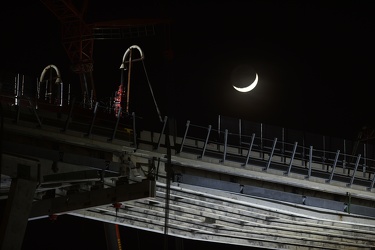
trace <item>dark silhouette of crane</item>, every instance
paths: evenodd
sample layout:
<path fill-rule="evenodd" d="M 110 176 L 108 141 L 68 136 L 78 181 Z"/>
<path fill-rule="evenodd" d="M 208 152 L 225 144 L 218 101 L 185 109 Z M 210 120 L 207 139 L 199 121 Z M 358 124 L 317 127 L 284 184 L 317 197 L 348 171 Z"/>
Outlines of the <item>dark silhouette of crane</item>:
<path fill-rule="evenodd" d="M 169 37 L 169 20 L 160 18 L 154 19 L 133 19 L 119 20 L 100 22 L 95 22 L 89 24 L 85 22 L 85 15 L 88 8 L 89 0 L 78 1 L 79 5 L 70 0 L 40 0 L 58 19 L 62 26 L 62 44 L 72 64 L 72 70 L 79 75 L 83 99 L 91 102 L 96 99 L 95 86 L 93 76 L 93 58 L 94 40 L 99 39 L 124 39 L 155 35 L 155 26 L 162 25 L 166 26 L 167 37 Z M 169 58 L 172 54 L 168 43 L 164 54 Z"/>

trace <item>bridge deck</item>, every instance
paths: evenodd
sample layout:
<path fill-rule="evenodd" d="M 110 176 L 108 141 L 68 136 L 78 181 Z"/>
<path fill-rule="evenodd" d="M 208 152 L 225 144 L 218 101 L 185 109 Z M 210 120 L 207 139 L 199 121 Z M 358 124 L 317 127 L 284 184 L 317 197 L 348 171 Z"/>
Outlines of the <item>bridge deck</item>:
<path fill-rule="evenodd" d="M 134 127 L 122 126 L 122 136 L 113 138 L 113 130 L 100 126 L 94 126 L 91 119 L 73 125 L 74 121 L 64 130 L 66 116 L 58 116 L 53 123 L 43 119 L 37 120 L 33 113 L 26 109 L 18 114 L 22 119 L 17 120 L 17 111 L 9 106 L 9 112 L 4 112 L 4 126 L 2 168 L 2 200 L 7 198 L 11 178 L 27 178 L 37 182 L 34 203 L 47 200 L 52 203 L 60 197 L 73 198 L 78 194 L 94 194 L 95 190 L 115 188 L 125 184 L 135 184 L 155 179 L 155 196 L 148 186 L 139 189 L 131 198 L 118 200 L 114 196 L 112 202 L 92 205 L 88 203 L 79 204 L 70 210 L 62 205 L 52 208 L 47 205 L 39 211 L 50 211 L 44 214 L 30 215 L 29 220 L 55 214 L 65 213 L 176 236 L 185 238 L 241 245 L 279 249 L 370 249 L 375 247 L 373 236 L 375 228 L 374 192 L 368 188 L 371 183 L 370 173 L 363 174 L 352 170 L 350 175 L 348 170 L 342 177 L 327 182 L 333 167 L 322 170 L 320 164 L 310 164 L 296 163 L 289 174 L 285 174 L 292 157 L 287 153 L 284 158 L 272 155 L 272 147 L 263 152 L 251 151 L 250 160 L 244 164 L 248 151 L 224 145 L 211 143 L 207 145 L 204 138 L 171 138 L 171 152 L 169 156 L 165 134 L 161 132 L 139 131 Z M 167 170 L 172 168 L 171 183 L 166 182 Z M 133 132 L 137 137 L 134 142 Z M 207 150 L 202 154 L 205 145 Z"/>

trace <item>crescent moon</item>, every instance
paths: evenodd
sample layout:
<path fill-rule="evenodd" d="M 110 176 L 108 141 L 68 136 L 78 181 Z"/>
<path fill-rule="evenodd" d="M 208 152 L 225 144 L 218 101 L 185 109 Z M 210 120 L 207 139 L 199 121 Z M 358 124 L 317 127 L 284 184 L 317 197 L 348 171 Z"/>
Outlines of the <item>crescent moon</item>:
<path fill-rule="evenodd" d="M 234 89 L 235 89 L 240 92 L 248 92 L 255 88 L 258 82 L 258 75 L 256 72 L 256 76 L 254 81 L 249 86 L 241 88 L 237 87 L 233 85 Z"/>

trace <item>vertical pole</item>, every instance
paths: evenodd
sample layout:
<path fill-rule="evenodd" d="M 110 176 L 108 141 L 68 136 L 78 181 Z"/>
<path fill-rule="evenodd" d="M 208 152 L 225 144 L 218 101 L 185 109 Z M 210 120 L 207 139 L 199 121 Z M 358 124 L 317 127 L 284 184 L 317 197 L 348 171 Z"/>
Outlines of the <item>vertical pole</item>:
<path fill-rule="evenodd" d="M 264 159 L 263 144 L 263 125 L 264 124 L 260 123 L 260 156 L 263 160 Z"/>
<path fill-rule="evenodd" d="M 99 102 L 96 102 L 93 113 L 93 117 L 92 120 L 88 133 L 87 132 L 86 136 L 90 136 L 91 135 L 95 120 L 97 111 L 98 103 Z"/>
<path fill-rule="evenodd" d="M 119 229 L 118 224 L 114 224 L 106 222 L 103 223 L 104 228 L 106 241 L 108 250 L 121 250 L 122 248 L 120 233 Z"/>
<path fill-rule="evenodd" d="M 322 166 L 322 170 L 324 170 L 325 163 L 326 159 L 325 150 L 326 152 L 325 136 L 322 136 L 323 140 L 323 159 Z M 327 166 L 327 172 L 328 170 L 328 164 Z"/>
<path fill-rule="evenodd" d="M 222 141 L 221 140 L 221 117 L 219 114 L 218 119 L 218 142 Z M 217 150 L 220 150 L 220 145 L 221 144 L 217 143 Z"/>
<path fill-rule="evenodd" d="M 344 173 L 346 166 L 346 142 L 345 138 L 343 142 L 344 146 L 343 144 L 344 150 L 344 156 L 342 168 L 343 168 L 343 173 Z"/>
<path fill-rule="evenodd" d="M 119 250 L 122 250 L 122 246 L 121 241 L 120 233 L 118 224 L 115 224 L 116 234 L 117 241 L 117 245 Z"/>
<path fill-rule="evenodd" d="M 14 103 L 16 107 L 18 105 L 18 101 L 19 89 L 19 75 L 18 73 L 16 78 L 15 76 L 14 94 L 15 96 L 15 103 Z"/>
<path fill-rule="evenodd" d="M 169 138 L 170 130 L 169 125 L 166 130 L 165 144 L 166 144 L 167 149 L 167 153 L 166 172 L 167 177 L 166 182 L 165 205 L 165 214 L 164 219 L 165 217 L 164 226 L 164 249 L 168 250 L 168 234 L 169 222 L 170 202 L 171 183 L 173 176 L 172 172 L 171 155 L 171 151 Z"/>
<path fill-rule="evenodd" d="M 137 138 L 136 125 L 135 121 L 136 119 L 135 112 L 132 112 L 133 122 L 133 139 L 134 147 L 138 148 L 137 147 Z"/>
<path fill-rule="evenodd" d="M 363 166 L 362 170 L 363 174 L 363 177 L 366 177 L 366 167 L 367 169 L 366 164 L 366 150 L 367 152 L 366 147 L 366 143 L 364 143 L 363 148 L 364 146 L 364 151 Z"/>
<path fill-rule="evenodd" d="M 17 77 L 15 79 L 15 106 L 17 109 L 16 118 L 15 122 L 18 123 L 19 120 L 21 104 L 19 96 L 19 74 L 17 74 Z"/>
<path fill-rule="evenodd" d="M 49 81 L 47 79 L 45 82 L 45 89 L 44 96 L 44 100 L 47 101 L 49 94 L 48 89 L 48 85 Z"/>
<path fill-rule="evenodd" d="M 223 159 L 220 161 L 224 163 L 226 158 L 227 146 L 228 130 L 229 129 L 225 129 L 225 133 L 224 144 Z"/>
<path fill-rule="evenodd" d="M 281 155 L 282 153 L 281 157 L 281 161 L 285 163 L 286 162 L 285 151 L 285 131 L 283 127 L 282 130 L 282 142 Z"/>
<path fill-rule="evenodd" d="M 131 69 L 132 61 L 131 63 L 132 57 L 132 49 L 130 49 L 129 54 L 130 52 L 129 59 L 129 64 L 128 79 L 127 90 L 126 107 L 126 112 L 128 115 L 129 111 L 129 106 L 130 90 L 130 83 Z"/>
<path fill-rule="evenodd" d="M 38 109 L 38 98 L 39 94 L 38 91 L 39 93 L 39 88 L 38 83 L 39 85 L 38 81 L 38 77 L 37 79 L 37 83 L 36 84 L 37 90 L 36 88 L 37 93 L 35 99 L 35 108 Z"/>
<path fill-rule="evenodd" d="M 24 89 L 25 77 L 26 76 L 22 75 L 22 79 L 21 92 L 21 96 L 25 95 L 24 94 Z"/>
<path fill-rule="evenodd" d="M 239 119 L 239 154 L 242 155 L 242 127 L 241 124 L 242 126 L 242 121 L 243 120 Z"/>
<path fill-rule="evenodd" d="M 374 173 L 370 187 L 367 188 L 368 191 L 372 191 L 373 187 L 375 183 L 375 175 Z"/>
<path fill-rule="evenodd" d="M 312 167 L 312 160 L 313 146 L 310 146 L 309 155 L 308 170 L 308 174 L 305 178 L 305 179 L 309 179 L 311 177 Z"/>
<path fill-rule="evenodd" d="M 70 103 L 70 94 L 71 96 L 70 89 L 70 82 L 68 85 L 68 91 L 67 104 L 69 107 Z"/>
<path fill-rule="evenodd" d="M 306 153 L 305 155 L 305 138 L 303 138 L 302 145 L 302 165 L 305 166 L 306 166 L 306 162 L 305 157 Z"/>
<path fill-rule="evenodd" d="M 59 106 L 63 106 L 63 82 L 60 82 L 60 95 Z"/>

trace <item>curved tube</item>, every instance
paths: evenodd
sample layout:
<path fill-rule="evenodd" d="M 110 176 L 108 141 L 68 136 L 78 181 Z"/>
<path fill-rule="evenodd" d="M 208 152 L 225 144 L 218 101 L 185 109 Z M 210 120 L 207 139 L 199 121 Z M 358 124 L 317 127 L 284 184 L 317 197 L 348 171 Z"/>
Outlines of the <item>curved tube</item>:
<path fill-rule="evenodd" d="M 51 68 L 55 69 L 57 76 L 55 83 L 58 84 L 62 83 L 61 78 L 60 72 L 59 72 L 58 68 L 54 65 L 51 64 L 51 65 L 46 66 L 42 72 L 40 78 L 40 82 L 42 82 L 44 78 L 46 72 Z"/>
<path fill-rule="evenodd" d="M 51 65 L 46 66 L 43 70 L 40 77 L 39 82 L 39 86 L 44 79 L 44 77 L 47 71 L 52 68 L 54 69 L 57 75 L 56 79 L 55 84 L 59 84 L 60 86 L 59 95 L 60 93 L 59 100 L 59 106 L 62 106 L 63 104 L 63 82 L 62 82 L 60 73 L 57 67 L 56 66 L 51 64 Z M 41 87 L 38 87 L 38 98 L 39 96 L 39 88 Z"/>
<path fill-rule="evenodd" d="M 142 51 L 139 46 L 135 45 L 133 45 L 129 47 L 126 51 L 123 56 L 122 63 L 120 67 L 120 69 L 125 69 L 126 67 L 125 68 L 125 63 L 127 63 L 130 61 L 126 61 L 127 58 L 131 49 L 138 49 L 138 50 L 140 54 L 140 58 L 134 59 L 131 60 L 134 61 L 139 61 L 144 59 L 144 55 Z"/>

